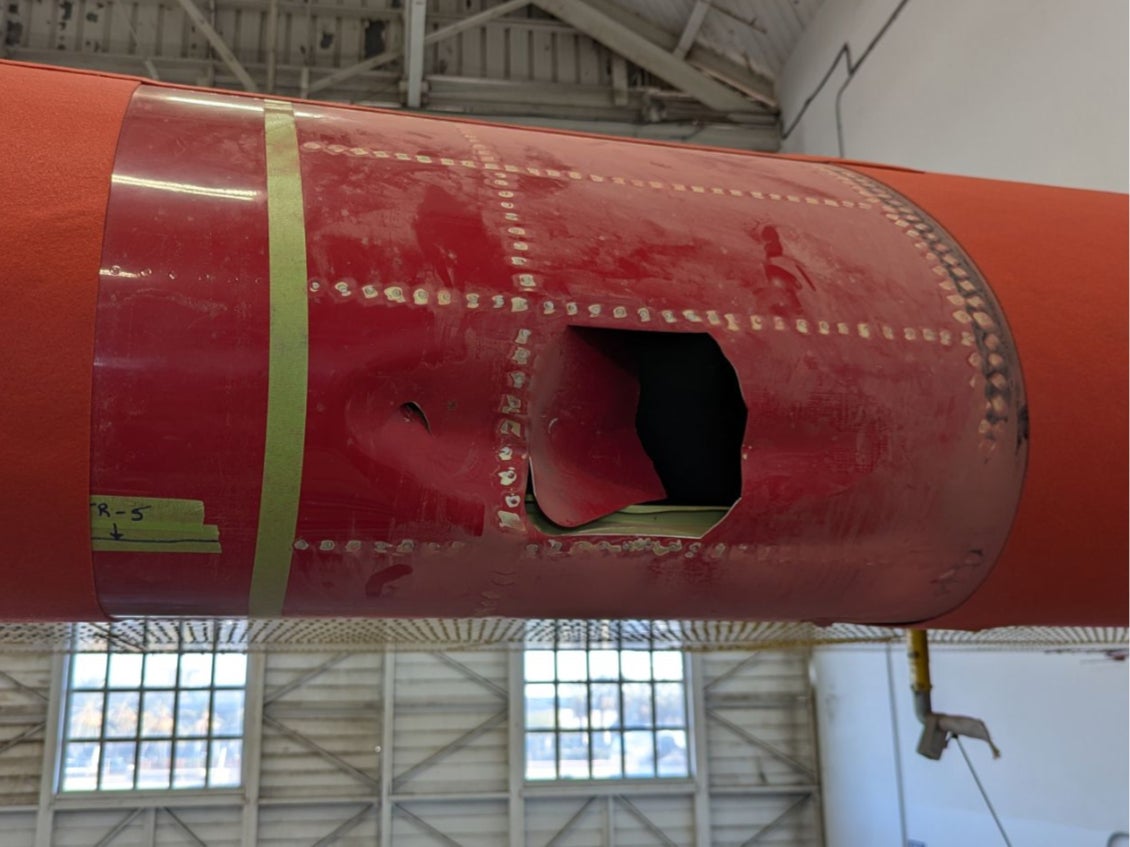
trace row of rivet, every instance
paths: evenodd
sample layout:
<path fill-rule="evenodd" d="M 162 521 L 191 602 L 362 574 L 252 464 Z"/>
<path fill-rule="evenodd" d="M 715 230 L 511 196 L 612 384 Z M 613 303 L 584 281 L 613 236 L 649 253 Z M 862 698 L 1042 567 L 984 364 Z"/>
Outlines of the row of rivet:
<path fill-rule="evenodd" d="M 830 208 L 873 209 L 877 204 L 873 197 L 859 201 L 753 190 L 742 188 L 700 185 L 658 180 L 584 173 L 577 171 L 502 164 L 493 157 L 485 161 L 474 158 L 462 159 L 343 145 L 311 141 L 303 144 L 301 149 L 306 152 L 319 152 L 336 155 L 457 168 L 556 180 L 580 182 L 693 194 L 785 202 Z"/>

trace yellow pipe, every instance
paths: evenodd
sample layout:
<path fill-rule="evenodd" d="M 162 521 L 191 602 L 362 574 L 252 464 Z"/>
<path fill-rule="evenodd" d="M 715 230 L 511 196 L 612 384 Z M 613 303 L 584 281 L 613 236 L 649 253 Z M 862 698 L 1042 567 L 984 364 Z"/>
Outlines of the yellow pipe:
<path fill-rule="evenodd" d="M 930 693 L 932 686 L 930 675 L 928 639 L 928 631 L 919 629 L 912 629 L 907 631 L 907 653 L 910 666 L 912 692 L 914 696 L 916 711 L 920 720 L 924 720 L 926 715 L 932 711 L 930 699 Z"/>

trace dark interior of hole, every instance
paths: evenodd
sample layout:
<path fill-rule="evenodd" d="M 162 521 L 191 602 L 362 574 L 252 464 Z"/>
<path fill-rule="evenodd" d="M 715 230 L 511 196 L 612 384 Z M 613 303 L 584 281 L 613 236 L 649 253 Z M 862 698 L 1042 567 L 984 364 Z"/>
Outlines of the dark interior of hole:
<path fill-rule="evenodd" d="M 747 412 L 735 371 L 712 336 L 699 333 L 660 333 L 573 328 L 638 378 L 640 394 L 635 423 L 637 433 L 661 480 L 668 496 L 658 504 L 730 507 L 741 494 L 741 452 L 747 418 Z"/>

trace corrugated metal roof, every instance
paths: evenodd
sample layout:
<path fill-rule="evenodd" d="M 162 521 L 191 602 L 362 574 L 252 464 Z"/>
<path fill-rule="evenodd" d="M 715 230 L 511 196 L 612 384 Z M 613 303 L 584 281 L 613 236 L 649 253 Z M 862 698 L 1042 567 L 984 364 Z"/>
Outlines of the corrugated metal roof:
<path fill-rule="evenodd" d="M 710 0 L 696 39 L 697 43 L 738 63 L 773 78 L 780 71 L 801 33 L 818 11 L 824 0 Z M 650 21 L 675 35 L 682 33 L 697 0 L 614 0 L 617 4 Z"/>

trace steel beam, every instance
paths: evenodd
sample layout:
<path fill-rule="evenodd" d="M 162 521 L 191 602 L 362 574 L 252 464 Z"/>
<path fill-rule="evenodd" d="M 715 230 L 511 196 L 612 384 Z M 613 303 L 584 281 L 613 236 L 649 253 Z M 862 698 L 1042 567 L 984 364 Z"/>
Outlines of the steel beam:
<path fill-rule="evenodd" d="M 801 797 L 788 806 L 787 808 L 771 821 L 754 832 L 752 836 L 741 844 L 740 847 L 751 847 L 779 826 L 796 810 L 809 800 L 812 795 L 808 794 Z"/>
<path fill-rule="evenodd" d="M 0 671 L 0 680 L 5 680 L 9 685 L 22 692 L 47 704 L 49 698 L 47 694 L 21 682 L 7 672 Z"/>
<path fill-rule="evenodd" d="M 535 4 L 611 50 L 663 79 L 713 109 L 723 113 L 741 113 L 755 110 L 755 104 L 733 89 L 713 79 L 672 54 L 669 48 L 665 48 L 648 39 L 636 29 L 624 24 L 606 12 L 607 2 L 598 6 L 588 0 L 534 0 Z"/>
<path fill-rule="evenodd" d="M 689 50 L 696 40 L 706 15 L 712 6 L 710 0 L 696 0 L 695 5 L 692 9 L 686 21 L 682 32 L 672 54 L 679 59 L 684 59 Z"/>
<path fill-rule="evenodd" d="M 595 801 L 597 797 L 590 797 L 581 806 L 563 825 L 552 837 L 546 844 L 545 847 L 555 847 L 571 830 Z"/>
<path fill-rule="evenodd" d="M 6 739 L 0 742 L 0 755 L 28 739 L 33 737 L 45 729 L 45 723 L 37 723 L 14 736 Z"/>
<path fill-rule="evenodd" d="M 311 751 L 339 769 L 372 788 L 379 788 L 379 781 L 370 775 L 350 764 L 336 754 L 329 751 L 303 734 L 285 725 L 269 716 L 263 715 L 263 724 L 269 726 L 285 736 Z"/>
<path fill-rule="evenodd" d="M 258 90 L 254 81 L 232 51 L 223 38 L 212 25 L 192 0 L 177 0 L 192 22 L 195 28 L 203 34 L 222 61 L 237 78 L 247 91 L 254 92 Z"/>
<path fill-rule="evenodd" d="M 161 808 L 169 804 L 169 789 L 160 789 L 152 791 L 145 790 L 133 791 L 93 791 L 77 795 L 66 793 L 56 796 L 52 804 L 54 811 L 61 812 L 96 811 Z M 245 801 L 241 789 L 176 789 L 176 808 L 231 808 L 240 806 Z"/>
<path fill-rule="evenodd" d="M 190 842 L 198 847 L 209 847 L 177 814 L 167 807 L 159 809 L 168 816 L 175 826 Z"/>
<path fill-rule="evenodd" d="M 311 680 L 340 663 L 349 657 L 350 653 L 340 653 L 332 656 L 315 667 L 301 673 L 283 685 L 266 693 L 264 697 L 264 705 L 271 704 L 292 691 L 304 685 Z"/>
<path fill-rule="evenodd" d="M 524 650 L 512 649 L 507 652 L 508 686 L 508 802 L 509 847 L 526 847 L 525 826 L 525 800 L 523 790 L 525 779 L 525 743 Z"/>
<path fill-rule="evenodd" d="M 473 681 L 505 700 L 509 697 L 506 689 L 446 654 L 441 652 L 432 652 L 431 656 L 457 671 L 468 679 Z"/>
<path fill-rule="evenodd" d="M 757 653 L 753 653 L 730 667 L 724 672 L 711 680 L 704 685 L 705 691 L 709 692 L 723 682 L 733 677 L 748 667 L 754 666 L 762 661 L 763 656 Z"/>
<path fill-rule="evenodd" d="M 493 715 L 434 752 L 402 773 L 395 776 L 393 782 L 393 787 L 397 790 L 406 782 L 423 771 L 431 767 L 449 755 L 466 746 L 485 733 L 506 720 L 509 710 L 503 710 Z"/>
<path fill-rule="evenodd" d="M 256 847 L 259 839 L 259 804 L 261 789 L 262 759 L 262 735 L 266 655 L 257 651 L 248 654 L 243 735 L 243 766 L 242 781 L 245 799 L 241 813 L 241 847 Z"/>
<path fill-rule="evenodd" d="M 143 823 L 144 830 L 143 843 L 147 847 L 156 847 L 157 812 L 158 808 L 150 808 L 145 810 L 145 815 Z"/>
<path fill-rule="evenodd" d="M 395 731 L 395 652 L 386 647 L 382 655 L 381 697 L 382 701 L 381 736 L 381 744 L 379 752 L 380 796 L 379 819 L 379 847 L 392 847 L 392 811 L 394 806 L 392 797 Z"/>
<path fill-rule="evenodd" d="M 64 682 L 69 666 L 69 659 L 64 654 L 55 653 L 52 658 L 47 718 L 39 787 L 38 808 L 36 816 L 34 847 L 50 847 L 54 842 L 54 831 L 55 795 L 58 775 L 60 738 L 63 732 L 65 688 Z"/>
<path fill-rule="evenodd" d="M 390 795 L 391 802 L 395 804 L 411 803 L 415 804 L 438 803 L 478 803 L 506 801 L 510 796 L 509 792 L 501 791 L 494 792 L 453 792 L 431 793 L 405 793 Z"/>
<path fill-rule="evenodd" d="M 775 85 L 772 78 L 752 67 L 740 65 L 732 60 L 706 48 L 701 44 L 694 44 L 687 54 L 686 61 L 692 66 L 712 77 L 723 81 L 775 111 L 778 105 L 775 93 Z"/>
<path fill-rule="evenodd" d="M 775 109 L 777 105 L 773 80 L 769 77 L 719 54 L 699 43 L 692 45 L 686 57 L 687 64 L 742 91 L 754 100 Z M 577 0 L 577 2 L 585 2 L 622 26 L 638 34 L 659 47 L 666 53 L 671 53 L 678 44 L 678 36 L 668 32 L 651 21 L 637 15 L 610 0 Z"/>
<path fill-rule="evenodd" d="M 339 825 L 312 845 L 312 847 L 328 847 L 358 826 L 369 814 L 372 811 L 374 804 L 366 803 L 361 810 Z"/>
<path fill-rule="evenodd" d="M 122 818 L 112 827 L 95 843 L 94 847 L 106 847 L 115 839 L 127 828 L 132 824 L 134 820 L 142 814 L 143 809 L 135 809 Z"/>
<path fill-rule="evenodd" d="M 462 844 L 413 813 L 401 806 L 396 806 L 395 811 L 410 821 L 448 847 L 463 847 Z"/>
<path fill-rule="evenodd" d="M 723 717 L 715 710 L 707 708 L 706 716 L 715 721 L 751 745 L 760 749 L 792 767 L 812 780 L 816 779 L 817 775 L 811 767 L 765 741 L 734 723 Z"/>
<path fill-rule="evenodd" d="M 265 31 L 266 49 L 266 93 L 271 94 L 275 93 L 276 83 L 279 27 L 279 9 L 278 0 L 270 0 L 268 8 Z"/>
<path fill-rule="evenodd" d="M 622 796 L 618 796 L 614 799 L 621 805 L 649 832 L 665 847 L 678 847 L 678 845 L 659 827 L 628 799 Z"/>
<path fill-rule="evenodd" d="M 617 106 L 626 106 L 629 101 L 629 93 L 627 67 L 627 62 L 625 58 L 617 54 L 612 56 L 610 61 L 611 81 L 613 96 L 613 104 Z"/>
<path fill-rule="evenodd" d="M 429 45 L 482 25 L 489 21 L 529 5 L 530 0 L 507 0 L 505 2 L 424 35 L 423 44 Z M 404 54 L 402 50 L 392 49 L 334 72 L 310 84 L 308 93 L 312 94 L 340 83 L 368 70 L 400 59 Z"/>
<path fill-rule="evenodd" d="M 711 847 L 711 807 L 708 737 L 705 713 L 705 694 L 709 687 L 705 680 L 704 660 L 701 654 L 693 653 L 688 657 L 691 701 L 690 725 L 694 763 L 694 799 L 693 803 L 695 847 Z"/>
<path fill-rule="evenodd" d="M 406 79 L 405 104 L 409 109 L 419 109 L 422 104 L 424 49 L 424 38 L 426 31 L 427 0 L 408 0 L 404 8 L 405 38 L 405 75 Z"/>

